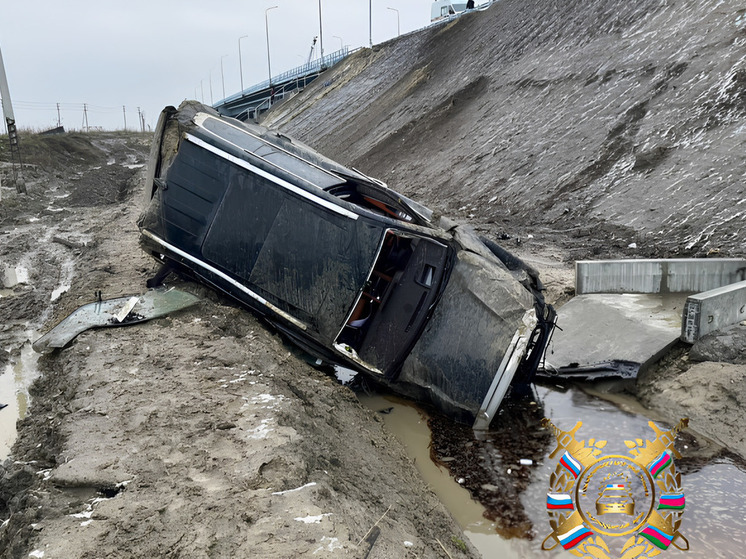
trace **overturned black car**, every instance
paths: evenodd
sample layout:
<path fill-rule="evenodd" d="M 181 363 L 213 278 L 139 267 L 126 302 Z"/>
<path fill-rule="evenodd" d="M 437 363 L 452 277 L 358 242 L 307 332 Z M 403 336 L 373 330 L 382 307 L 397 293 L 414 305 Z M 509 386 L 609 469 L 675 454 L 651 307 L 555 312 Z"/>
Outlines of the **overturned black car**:
<path fill-rule="evenodd" d="M 278 132 L 219 116 L 213 109 L 189 100 L 176 109 L 169 107 L 161 113 L 152 150 L 145 194 L 145 208 L 138 222 L 142 247 L 164 264 L 163 275 L 171 267 L 182 268 L 254 310 L 303 348 L 324 361 L 355 369 L 407 396 L 430 403 L 459 420 L 475 420 L 475 428 L 487 428 L 512 382 L 530 382 L 540 362 L 554 326 L 554 310 L 544 303 L 537 273 L 492 242 L 480 240 L 470 229 L 442 219 L 435 225 L 432 212 L 362 173 L 344 167 Z"/>

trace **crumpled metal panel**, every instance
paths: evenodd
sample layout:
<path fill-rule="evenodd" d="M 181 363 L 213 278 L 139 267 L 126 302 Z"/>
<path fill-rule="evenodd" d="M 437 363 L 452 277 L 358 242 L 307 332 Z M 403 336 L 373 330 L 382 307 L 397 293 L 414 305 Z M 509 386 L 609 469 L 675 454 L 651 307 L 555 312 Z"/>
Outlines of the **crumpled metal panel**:
<path fill-rule="evenodd" d="M 63 348 L 82 332 L 92 328 L 125 326 L 164 316 L 193 305 L 199 301 L 198 297 L 189 293 L 175 289 L 155 289 L 134 297 L 125 297 L 95 302 L 80 307 L 64 319 L 51 330 L 33 343 L 33 349 L 39 353 L 48 353 L 57 348 Z"/>
<path fill-rule="evenodd" d="M 425 396 L 421 387 L 426 387 L 426 398 L 442 409 L 450 409 L 464 417 L 476 415 L 507 349 L 517 329 L 521 327 L 524 314 L 533 307 L 533 296 L 517 282 L 508 271 L 494 265 L 483 256 L 470 252 L 460 251 L 447 288 L 423 334 L 404 363 L 397 381 L 397 390 L 401 391 L 404 384 L 410 385 L 409 391 L 421 398 Z"/>

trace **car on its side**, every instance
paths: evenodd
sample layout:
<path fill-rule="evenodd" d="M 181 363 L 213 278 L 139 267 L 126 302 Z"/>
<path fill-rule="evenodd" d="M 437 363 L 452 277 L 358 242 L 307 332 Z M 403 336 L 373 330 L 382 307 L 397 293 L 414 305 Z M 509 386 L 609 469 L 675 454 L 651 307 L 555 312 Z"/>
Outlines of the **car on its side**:
<path fill-rule="evenodd" d="M 164 264 L 163 276 L 172 268 L 184 270 L 250 308 L 318 359 L 354 369 L 399 393 L 429 403 L 460 420 L 476 420 L 475 426 L 487 427 L 513 380 L 529 382 L 539 365 L 554 325 L 554 310 L 544 302 L 537 273 L 494 243 L 479 239 L 470 228 L 441 219 L 436 224 L 431 211 L 360 172 L 341 165 L 278 132 L 225 117 L 196 101 L 186 101 L 177 109 L 168 106 L 160 116 L 152 149 L 145 191 L 145 207 L 138 222 L 142 248 Z"/>

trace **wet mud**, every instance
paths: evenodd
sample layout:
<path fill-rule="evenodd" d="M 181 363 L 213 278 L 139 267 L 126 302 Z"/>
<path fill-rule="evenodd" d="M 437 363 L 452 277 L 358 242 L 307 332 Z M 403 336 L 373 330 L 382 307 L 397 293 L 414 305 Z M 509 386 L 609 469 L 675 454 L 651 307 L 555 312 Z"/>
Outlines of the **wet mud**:
<path fill-rule="evenodd" d="M 531 482 L 533 466 L 544 457 L 553 441 L 550 433 L 541 427 L 541 422 L 545 415 L 543 408 L 532 393 L 507 401 L 501 408 L 489 431 L 480 434 L 480 438 L 476 438 L 471 426 L 456 424 L 441 415 L 431 414 L 428 423 L 432 433 L 431 460 L 448 468 L 452 475 L 485 509 L 484 516 L 495 523 L 495 531 L 505 538 L 534 538 L 533 523 L 521 505 L 521 495 Z"/>
<path fill-rule="evenodd" d="M 0 468 L 0 557 L 161 557 L 172 553 L 184 557 L 229 556 L 293 557 L 312 554 L 343 555 L 368 553 L 368 557 L 472 557 L 477 553 L 452 517 L 420 478 L 398 444 L 336 379 L 312 368 L 255 316 L 198 284 L 172 276 L 165 285 L 189 291 L 201 300 L 196 306 L 133 326 L 86 330 L 63 348 L 37 358 L 38 377 L 29 389 L 30 408 L 18 425 L 18 436 Z M 0 297 L 0 311 L 10 318 L 0 332 L 9 368 L 21 364 L 32 342 L 77 308 L 97 300 L 141 294 L 159 265 L 138 248 L 136 221 L 150 137 L 131 134 L 104 133 L 85 138 L 71 137 L 68 153 L 85 152 L 86 157 L 57 166 L 45 158 L 59 149 L 40 149 L 42 166 L 28 156 L 27 195 L 12 195 L 5 186 L 0 211 L 3 265 L 26 268 L 29 276 Z"/>
<path fill-rule="evenodd" d="M 468 538 L 481 542 L 484 557 L 493 549 L 517 556 L 536 553 L 547 529 L 544 503 L 552 439 L 540 425 L 541 417 L 587 420 L 607 436 L 620 432 L 620 419 L 643 417 L 602 400 L 590 400 L 579 391 L 555 392 L 539 387 L 506 403 L 491 431 L 477 440 L 469 428 L 434 416 L 428 420 L 433 439 L 427 456 L 449 471 L 448 481 L 468 490 L 484 509 L 485 525 L 457 527 L 416 473 L 413 462 L 391 453 L 399 445 L 383 431 L 381 414 L 359 415 L 355 398 L 331 376 L 314 371 L 251 316 L 206 289 L 184 282 L 205 300 L 199 307 L 170 318 L 128 328 L 83 333 L 65 350 L 40 358 L 37 366 L 44 376 L 29 389 L 34 413 L 22 421 L 12 464 L 6 462 L 0 475 L 0 501 L 11 514 L 0 531 L 9 557 L 24 556 L 30 549 L 84 556 L 96 549 L 129 549 L 132 556 L 156 553 L 179 538 L 198 549 L 208 548 L 227 517 L 216 513 L 203 536 L 185 536 L 184 528 L 197 517 L 170 509 L 168 520 L 155 527 L 138 522 L 155 514 L 166 504 L 197 501 L 212 509 L 245 508 L 244 530 L 223 541 L 224 550 L 240 550 L 253 543 L 267 553 L 288 553 L 290 540 L 321 548 L 359 551 L 368 544 L 365 531 L 333 517 L 347 515 L 359 526 L 384 526 L 384 533 L 369 550 L 397 554 L 408 541 L 425 556 L 442 556 L 442 543 L 452 555 L 475 556 Z M 49 200 L 33 189 L 38 209 L 4 219 L 17 251 L 6 250 L 4 257 L 15 264 L 33 249 L 46 250 L 30 260 L 29 281 L 14 288 L 0 303 L 30 317 L 40 332 L 103 290 L 105 295 L 129 295 L 156 270 L 137 248 L 134 224 L 136 205 L 79 206 L 77 217 L 50 210 Z M 684 442 L 697 453 L 684 466 L 695 498 L 708 499 L 743 479 L 741 465 L 718 444 Z M 571 269 L 552 258 L 554 248 L 527 252 L 526 259 L 538 266 L 554 302 L 571 294 Z M 28 333 L 28 320 L 18 319 L 2 331 L 11 349 L 8 361 L 16 365 L 37 331 Z M 695 543 L 714 530 L 716 542 L 734 524 L 733 509 L 697 518 L 702 527 Z M 246 476 L 225 480 L 218 472 L 233 468 L 236 460 L 253 464 Z M 46 242 L 33 241 L 37 215 L 47 229 Z M 267 528 L 289 511 L 291 516 L 271 538 Z M 682 360 L 675 360 L 658 375 L 681 369 Z M 56 235 L 76 241 L 73 247 L 50 240 Z M 296 520 L 321 517 L 318 526 Z M 56 265 L 61 272 L 47 274 L 44 267 Z M 608 419 L 594 419 L 599 407 Z M 314 483 L 308 495 L 298 489 Z M 134 182 L 129 190 L 133 200 L 137 190 Z M 271 503 L 281 492 L 284 503 Z M 258 440 L 263 453 L 253 453 Z M 114 528 L 125 521 L 125 531 Z"/>

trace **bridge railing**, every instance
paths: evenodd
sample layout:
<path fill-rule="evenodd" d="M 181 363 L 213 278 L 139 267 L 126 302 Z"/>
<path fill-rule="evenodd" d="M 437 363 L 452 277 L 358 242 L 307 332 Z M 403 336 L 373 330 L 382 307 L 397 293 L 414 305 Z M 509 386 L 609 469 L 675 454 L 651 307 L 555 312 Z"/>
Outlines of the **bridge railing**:
<path fill-rule="evenodd" d="M 320 58 L 272 77 L 271 84 L 281 84 L 288 81 L 299 79 L 311 74 L 318 73 L 324 69 L 332 66 L 358 49 L 351 49 L 348 47 L 344 47 L 339 50 Z M 218 107 L 240 99 L 246 96 L 269 88 L 270 84 L 269 78 L 238 93 L 231 95 L 213 105 Z"/>

